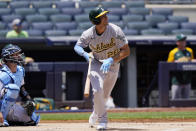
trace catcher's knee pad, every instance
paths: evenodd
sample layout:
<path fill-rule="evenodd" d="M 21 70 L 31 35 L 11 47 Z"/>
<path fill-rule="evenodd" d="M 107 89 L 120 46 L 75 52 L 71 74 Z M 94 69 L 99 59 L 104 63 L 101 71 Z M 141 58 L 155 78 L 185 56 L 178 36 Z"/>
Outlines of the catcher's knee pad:
<path fill-rule="evenodd" d="M 0 109 L 3 115 L 4 119 L 6 119 L 7 115 L 10 110 L 11 106 L 14 105 L 19 94 L 19 89 L 20 89 L 17 85 L 13 84 L 9 84 L 6 88 L 6 93 L 5 93 L 1 102 L 1 109 Z"/>

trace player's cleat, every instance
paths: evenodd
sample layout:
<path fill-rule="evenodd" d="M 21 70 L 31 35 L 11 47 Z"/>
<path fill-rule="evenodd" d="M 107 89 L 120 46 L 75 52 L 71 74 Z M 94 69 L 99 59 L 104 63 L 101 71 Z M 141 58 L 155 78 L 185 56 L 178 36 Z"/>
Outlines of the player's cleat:
<path fill-rule="evenodd" d="M 9 125 L 8 121 L 6 120 L 4 120 L 3 125 L 3 127 L 8 127 Z"/>
<path fill-rule="evenodd" d="M 91 128 L 94 126 L 98 118 L 98 117 L 94 112 L 90 115 L 89 120 L 89 124 Z"/>
<path fill-rule="evenodd" d="M 105 123 L 99 123 L 97 127 L 97 130 L 106 130 L 107 126 L 107 124 Z"/>

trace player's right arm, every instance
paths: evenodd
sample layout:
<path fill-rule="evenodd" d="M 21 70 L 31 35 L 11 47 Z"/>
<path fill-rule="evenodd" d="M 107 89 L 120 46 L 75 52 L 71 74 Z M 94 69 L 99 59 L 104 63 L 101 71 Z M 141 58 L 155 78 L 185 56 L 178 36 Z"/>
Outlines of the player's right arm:
<path fill-rule="evenodd" d="M 174 49 L 169 52 L 169 56 L 168 57 L 167 62 L 174 62 L 175 61 L 174 57 L 177 50 L 177 48 Z"/>
<path fill-rule="evenodd" d="M 89 62 L 89 54 L 83 49 L 86 48 L 88 45 L 88 41 L 87 43 L 85 33 L 83 33 L 80 38 L 77 42 L 75 46 L 74 47 L 75 52 L 79 55 L 84 57 L 86 60 L 87 61 Z"/>

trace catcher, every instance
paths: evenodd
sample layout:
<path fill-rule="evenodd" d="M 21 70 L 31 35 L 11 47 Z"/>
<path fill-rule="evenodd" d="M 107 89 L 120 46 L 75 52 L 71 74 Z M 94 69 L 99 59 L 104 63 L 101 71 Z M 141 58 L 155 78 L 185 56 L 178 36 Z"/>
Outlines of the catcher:
<path fill-rule="evenodd" d="M 24 52 L 23 54 L 21 48 L 16 45 L 10 44 L 3 47 L 1 55 L 3 64 L 0 70 L 0 123 L 2 120 L 1 126 L 33 126 L 37 125 L 40 119 L 40 116 L 37 116 L 34 111 L 35 109 L 35 105 L 31 98 L 27 92 L 24 87 L 24 75 L 25 75 L 23 66 L 21 65 L 24 65 Z M 21 99 L 23 103 L 24 104 L 17 104 L 16 101 L 19 95 L 23 98 Z"/>

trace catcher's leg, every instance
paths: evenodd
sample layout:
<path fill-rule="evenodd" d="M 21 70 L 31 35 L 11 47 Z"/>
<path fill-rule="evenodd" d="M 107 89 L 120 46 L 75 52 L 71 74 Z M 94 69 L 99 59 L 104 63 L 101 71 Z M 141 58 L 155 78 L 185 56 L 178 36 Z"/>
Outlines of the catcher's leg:
<path fill-rule="evenodd" d="M 33 126 L 37 125 L 40 119 L 40 116 L 37 116 L 34 111 L 34 107 L 33 109 L 32 106 L 31 102 L 27 102 L 26 104 L 22 106 L 23 105 L 18 104 L 14 104 L 12 109 L 10 111 L 8 117 L 9 124 L 12 126 Z"/>
<path fill-rule="evenodd" d="M 6 92 L 3 97 L 1 106 L 1 110 L 4 120 L 3 124 L 5 125 L 3 126 L 9 126 L 7 119 L 7 116 L 10 110 L 15 103 L 19 93 L 19 87 L 15 84 L 8 84 L 7 89 L 6 87 Z"/>

